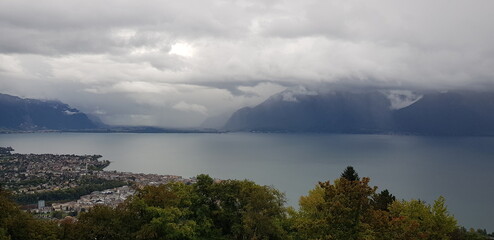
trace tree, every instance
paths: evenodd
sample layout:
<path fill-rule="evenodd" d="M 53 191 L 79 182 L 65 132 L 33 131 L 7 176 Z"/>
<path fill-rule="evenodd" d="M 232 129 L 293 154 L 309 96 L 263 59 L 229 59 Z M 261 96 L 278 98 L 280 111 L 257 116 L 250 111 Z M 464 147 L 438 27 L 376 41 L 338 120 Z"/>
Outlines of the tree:
<path fill-rule="evenodd" d="M 342 177 L 342 178 L 335 180 L 334 184 L 330 184 L 330 181 L 320 184 L 324 191 L 324 198 L 325 202 L 324 211 L 328 211 L 328 218 L 326 219 L 329 223 L 332 229 L 332 239 L 362 239 L 371 234 L 369 225 L 367 221 L 371 217 L 370 212 L 371 208 L 370 197 L 375 192 L 376 188 L 368 185 L 370 178 L 364 178 L 361 180 L 354 180 L 350 181 L 346 178 Z"/>
<path fill-rule="evenodd" d="M 436 200 L 435 200 L 431 210 L 432 216 L 432 231 L 431 235 L 433 239 L 449 239 L 449 235 L 457 228 L 457 222 L 454 216 L 450 215 L 445 204 L 445 197 L 441 196 Z"/>
<path fill-rule="evenodd" d="M 91 209 L 87 212 L 80 214 L 79 220 L 77 223 L 76 231 L 72 233 L 72 238 L 81 239 L 88 239 L 86 240 L 95 239 L 101 240 L 122 239 L 132 239 L 130 234 L 127 230 L 126 223 L 121 220 L 121 215 L 117 210 L 110 207 L 101 205 L 97 205 Z"/>
<path fill-rule="evenodd" d="M 391 216 L 396 220 L 400 222 L 402 226 L 399 230 L 402 234 L 406 233 L 406 234 L 414 236 L 415 238 L 436 239 L 440 240 L 445 239 L 449 239 L 451 234 L 454 232 L 457 227 L 455 218 L 449 214 L 445 205 L 445 198 L 440 197 L 434 202 L 433 207 L 420 200 L 415 200 L 405 201 L 405 200 L 393 202 L 389 208 Z"/>
<path fill-rule="evenodd" d="M 198 234 L 205 239 L 222 239 L 222 229 L 214 222 L 218 222 L 216 219 L 217 214 L 221 211 L 219 207 L 214 180 L 210 176 L 202 174 L 196 177 L 197 181 L 196 183 L 192 185 L 193 190 L 192 199 L 191 211 L 193 215 L 193 219 L 198 223 L 197 228 Z"/>
<path fill-rule="evenodd" d="M 216 183 L 208 175 L 199 175 L 197 183 L 190 185 L 179 183 L 170 183 L 158 186 L 147 186 L 139 190 L 137 194 L 123 204 L 114 209 L 103 206 L 98 206 L 85 213 L 80 214 L 79 221 L 75 223 L 64 219 L 62 226 L 64 239 L 188 239 L 286 239 L 287 235 L 283 225 L 286 221 L 286 210 L 284 206 L 284 195 L 272 187 L 258 185 L 250 181 L 227 180 Z"/>
<path fill-rule="evenodd" d="M 357 173 L 352 166 L 348 166 L 341 175 L 341 178 L 344 178 L 348 180 L 349 181 L 356 181 L 360 180 L 360 179 Z"/>
<path fill-rule="evenodd" d="M 277 190 L 271 187 L 258 185 L 251 181 L 227 180 L 214 185 L 214 198 L 217 205 L 217 209 L 212 216 L 214 223 L 228 239 L 286 239 L 286 233 L 282 226 L 282 222 L 286 219 L 284 204 L 285 200 L 284 195 Z"/>
<path fill-rule="evenodd" d="M 456 228 L 456 220 L 447 211 L 443 197 L 438 198 L 431 207 L 422 201 L 417 200 L 405 201 L 396 201 L 394 196 L 387 189 L 375 194 L 377 187 L 369 187 L 370 178 L 360 178 L 353 168 L 348 167 L 341 176 L 332 183 L 328 181 L 321 183 L 306 196 L 300 198 L 300 212 L 292 213 L 290 221 L 293 225 L 295 230 L 293 236 L 297 239 L 336 239 L 355 240 L 368 239 L 391 240 L 397 239 L 404 240 L 427 239 L 436 240 L 448 239 Z"/>
<path fill-rule="evenodd" d="M 132 211 L 137 215 L 139 220 L 135 226 L 137 227 L 135 234 L 135 239 L 196 239 L 197 235 L 197 224 L 194 219 L 190 208 L 192 204 L 191 196 L 192 192 L 192 187 L 181 183 L 170 183 L 158 186 L 148 186 L 141 189 L 131 203 Z"/>
<path fill-rule="evenodd" d="M 320 185 L 316 185 L 314 189 L 310 190 L 307 196 L 300 197 L 299 204 L 299 212 L 292 212 L 290 220 L 294 230 L 295 230 L 293 234 L 296 239 L 324 239 L 324 237 L 330 235 L 329 229 L 331 229 L 329 223 L 325 220 L 330 216 L 327 216 L 328 211 L 323 211 L 324 206 L 325 202 L 324 197 L 324 189 Z"/>
<path fill-rule="evenodd" d="M 372 204 L 374 208 L 374 209 L 378 210 L 389 211 L 388 206 L 396 200 L 395 196 L 391 195 L 387 189 L 385 189 L 378 194 L 374 194 L 372 197 Z"/>
<path fill-rule="evenodd" d="M 371 238 L 373 234 L 371 222 L 374 217 L 371 202 L 371 196 L 375 193 L 376 187 L 369 187 L 369 178 L 360 179 L 355 171 L 352 167 L 347 167 L 339 179 L 336 179 L 332 185 L 329 181 L 319 183 L 319 186 L 312 190 L 307 197 L 303 197 L 300 201 L 301 207 L 300 219 L 296 221 L 298 225 L 299 236 L 308 239 L 364 239 Z"/>
<path fill-rule="evenodd" d="M 472 228 L 469 232 L 465 227 L 460 227 L 456 229 L 450 234 L 450 239 L 453 240 L 487 240 L 489 239 L 487 235 L 478 231 L 471 231 L 473 230 Z"/>
<path fill-rule="evenodd" d="M 59 231 L 58 225 L 54 222 L 35 219 L 33 216 L 28 213 L 21 211 L 15 203 L 10 198 L 10 193 L 0 188 L 0 239 L 21 240 L 26 239 L 39 240 L 43 239 L 52 240 L 58 239 Z"/>
<path fill-rule="evenodd" d="M 60 238 L 64 240 L 78 240 L 82 238 L 77 235 L 79 235 L 78 231 L 78 223 L 76 218 L 69 216 L 67 216 L 59 222 L 61 227 L 60 234 Z"/>

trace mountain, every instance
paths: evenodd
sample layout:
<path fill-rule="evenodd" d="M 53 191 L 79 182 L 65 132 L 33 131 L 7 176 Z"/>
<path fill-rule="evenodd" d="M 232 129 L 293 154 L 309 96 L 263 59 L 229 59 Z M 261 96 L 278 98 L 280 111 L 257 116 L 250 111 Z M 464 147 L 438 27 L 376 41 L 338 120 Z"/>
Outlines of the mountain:
<path fill-rule="evenodd" d="M 389 110 L 388 112 L 389 101 L 384 95 L 376 92 L 356 93 L 348 92 L 333 92 L 328 94 L 320 95 L 289 94 L 291 92 L 283 92 L 272 97 L 254 108 L 243 108 L 233 114 L 226 124 L 226 129 L 236 131 L 290 131 L 303 132 L 307 131 L 311 132 L 315 131 L 330 132 L 375 132 L 388 127 L 391 123 L 391 115 Z"/>
<path fill-rule="evenodd" d="M 0 122 L 0 129 L 17 130 L 60 130 L 83 129 L 90 129 L 98 127 L 85 114 L 74 108 L 72 108 L 68 105 L 58 101 L 46 101 L 31 99 L 26 99 L 4 94 L 0 94 L 0 111 L 1 115 Z"/>
<path fill-rule="evenodd" d="M 322 93 L 288 90 L 271 97 L 264 102 L 254 107 L 247 107 L 239 110 L 232 115 L 224 127 L 228 131 L 257 131 L 280 132 L 318 132 L 341 133 L 385 133 L 435 135 L 494 135 L 494 93 L 486 92 L 472 92 L 468 91 L 415 93 L 408 91 L 382 91 L 378 90 L 366 91 L 345 91 L 341 90 Z"/>
<path fill-rule="evenodd" d="M 458 92 L 431 93 L 426 94 L 417 102 L 405 108 L 393 112 L 394 121 L 396 125 L 396 130 L 400 132 L 412 133 L 430 135 L 494 135 L 494 93 L 490 92 L 481 92 L 464 91 Z"/>

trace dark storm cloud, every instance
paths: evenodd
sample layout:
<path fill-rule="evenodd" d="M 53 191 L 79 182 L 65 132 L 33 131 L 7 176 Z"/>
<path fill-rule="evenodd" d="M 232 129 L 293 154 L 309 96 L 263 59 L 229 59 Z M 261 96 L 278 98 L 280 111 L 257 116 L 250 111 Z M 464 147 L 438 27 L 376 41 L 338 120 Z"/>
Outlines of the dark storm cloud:
<path fill-rule="evenodd" d="M 323 1 L 259 0 L 149 1 L 111 0 L 103 2 L 94 0 L 74 1 L 52 0 L 43 1 L 7 0 L 0 3 L 0 91 L 27 97 L 56 98 L 99 116 L 108 123 L 144 125 L 191 126 L 198 125 L 208 117 L 228 113 L 242 106 L 257 104 L 276 92 L 302 85 L 311 90 L 338 86 L 357 88 L 412 89 L 434 89 L 445 90 L 455 88 L 491 89 L 494 81 L 494 50 L 493 1 L 374 1 L 335 0 Z"/>

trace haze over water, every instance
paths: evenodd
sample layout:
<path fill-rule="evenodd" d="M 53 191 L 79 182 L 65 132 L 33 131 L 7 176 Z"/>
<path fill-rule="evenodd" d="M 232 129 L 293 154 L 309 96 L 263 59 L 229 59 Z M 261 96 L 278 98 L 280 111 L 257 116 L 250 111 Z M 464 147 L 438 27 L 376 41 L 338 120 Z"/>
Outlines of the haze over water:
<path fill-rule="evenodd" d="M 11 146 L 19 153 L 99 154 L 113 163 L 106 170 L 180 175 L 184 177 L 190 177 L 203 173 L 222 179 L 249 179 L 264 185 L 271 185 L 286 193 L 289 205 L 296 206 L 299 197 L 306 194 L 318 181 L 335 180 L 347 165 L 353 165 L 361 177 L 371 177 L 371 184 L 379 187 L 378 191 L 387 189 L 399 199 L 419 198 L 429 203 L 441 195 L 445 197 L 449 209 L 464 227 L 486 228 L 489 232 L 494 231 L 494 209 L 492 205 L 494 176 L 491 172 L 494 168 L 494 138 L 488 137 L 430 137 L 375 135 L 286 134 L 258 134 L 240 133 L 218 134 L 131 134 L 123 133 L 101 134 L 79 133 L 45 133 L 41 134 L 0 134 L 0 146 Z"/>

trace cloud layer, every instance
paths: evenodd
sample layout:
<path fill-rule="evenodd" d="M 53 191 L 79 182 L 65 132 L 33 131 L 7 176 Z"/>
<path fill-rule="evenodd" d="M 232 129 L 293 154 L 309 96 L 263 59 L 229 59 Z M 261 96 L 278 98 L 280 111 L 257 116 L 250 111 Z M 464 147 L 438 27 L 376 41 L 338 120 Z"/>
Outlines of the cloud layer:
<path fill-rule="evenodd" d="M 494 8 L 494 1 L 392 1 L 314 0 L 308 1 L 274 0 L 229 1 L 223 0 L 142 1 L 50 0 L 45 1 L 7 0 L 0 3 L 0 92 L 35 98 L 57 98 L 85 111 L 99 116 L 108 124 L 173 126 L 178 127 L 197 126 L 207 118 L 229 112 L 246 105 L 253 105 L 286 88 L 301 85 L 316 86 L 335 82 L 356 85 L 392 88 L 431 88 L 438 89 L 463 88 L 490 88 L 494 81 L 494 18 L 490 11 Z"/>

